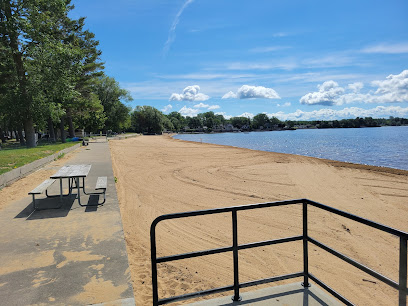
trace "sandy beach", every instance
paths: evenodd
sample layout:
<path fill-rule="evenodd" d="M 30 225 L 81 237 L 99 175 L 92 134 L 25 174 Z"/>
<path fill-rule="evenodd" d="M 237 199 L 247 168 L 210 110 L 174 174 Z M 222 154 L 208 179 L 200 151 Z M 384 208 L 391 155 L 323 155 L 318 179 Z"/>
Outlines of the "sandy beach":
<path fill-rule="evenodd" d="M 171 213 L 300 198 L 307 198 L 404 231 L 408 231 L 408 171 L 349 164 L 306 157 L 175 140 L 168 136 L 142 136 L 137 138 L 110 142 L 113 165 L 128 251 L 135 297 L 138 305 L 151 305 L 150 254 L 149 232 L 152 221 L 159 215 Z M 311 209 L 309 215 L 310 236 L 330 246 L 398 282 L 398 262 L 399 240 L 395 237 L 328 213 Z M 320 249 L 310 246 L 310 272 L 358 305 L 387 305 L 397 303 L 398 296 L 397 291 Z M 159 225 L 157 234 L 158 256 L 163 256 L 231 245 L 232 230 L 230 214 L 167 221 Z M 159 298 L 233 284 L 232 254 L 225 253 L 159 265 Z M 271 208 L 238 213 L 238 232 L 240 244 L 292 236 L 302 234 L 300 205 L 295 207 Z M 263 247 L 240 252 L 240 282 L 302 271 L 302 242 L 292 242 L 282 245 Z"/>

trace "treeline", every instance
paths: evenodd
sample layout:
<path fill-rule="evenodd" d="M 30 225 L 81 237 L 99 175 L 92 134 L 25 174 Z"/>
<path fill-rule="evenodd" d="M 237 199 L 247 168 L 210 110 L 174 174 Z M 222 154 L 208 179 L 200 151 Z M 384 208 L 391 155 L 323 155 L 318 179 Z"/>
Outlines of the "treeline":
<path fill-rule="evenodd" d="M 270 117 L 262 113 L 255 115 L 252 119 L 248 117 L 233 117 L 227 120 L 222 114 L 216 114 L 212 111 L 201 113 L 194 117 L 185 117 L 177 112 L 172 112 L 166 115 L 153 107 L 149 106 L 139 106 L 131 113 L 131 130 L 138 133 L 151 134 L 158 134 L 164 131 L 181 132 L 219 132 L 230 131 L 277 130 L 304 128 L 354 128 L 367 127 L 392 126 L 408 125 L 408 119 L 393 117 L 386 119 L 375 119 L 371 117 L 325 121 L 282 121 L 275 117 Z"/>
<path fill-rule="evenodd" d="M 85 18 L 73 19 L 67 16 L 74 7 L 69 0 L 1 0 L 0 5 L 0 139 L 5 142 L 5 134 L 14 134 L 21 144 L 30 147 L 36 147 L 35 132 L 47 130 L 51 141 L 56 141 L 58 128 L 61 141 L 65 142 L 65 131 L 68 130 L 68 137 L 74 137 L 76 128 L 88 131 L 111 130 L 118 132 L 128 130 L 130 126 L 129 108 L 120 101 L 132 100 L 128 92 L 120 88 L 118 83 L 112 78 L 105 75 L 103 63 L 100 59 L 101 52 L 98 48 L 99 43 L 92 32 L 85 29 Z"/>
<path fill-rule="evenodd" d="M 286 125 L 291 127 L 300 126 L 310 128 L 352 128 L 369 127 L 392 126 L 397 126 L 408 125 L 408 119 L 390 116 L 388 119 L 382 118 L 378 118 L 366 117 L 364 118 L 358 117 L 354 119 L 348 119 L 325 121 L 285 121 Z"/>

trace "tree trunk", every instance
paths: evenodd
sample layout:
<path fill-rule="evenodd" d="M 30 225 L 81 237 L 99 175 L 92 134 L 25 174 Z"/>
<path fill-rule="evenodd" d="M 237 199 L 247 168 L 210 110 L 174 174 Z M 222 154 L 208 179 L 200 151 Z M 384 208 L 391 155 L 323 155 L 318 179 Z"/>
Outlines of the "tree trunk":
<path fill-rule="evenodd" d="M 20 141 L 20 137 L 17 130 L 14 130 L 15 138 L 16 138 L 16 142 L 19 142 Z"/>
<path fill-rule="evenodd" d="M 54 126 L 53 122 L 51 118 L 52 117 L 48 118 L 48 123 L 49 137 L 49 141 L 50 141 L 54 143 L 56 142 L 56 137 L 54 127 Z"/>
<path fill-rule="evenodd" d="M 15 65 L 19 87 L 19 93 L 21 98 L 23 111 L 25 113 L 24 126 L 27 147 L 36 147 L 35 134 L 31 112 L 30 107 L 32 102 L 30 98 L 27 93 L 27 81 L 26 72 L 23 61 L 23 56 L 19 49 L 19 34 L 14 24 L 16 22 L 16 18 L 13 16 L 11 8 L 11 1 L 2 1 L 4 4 L 5 23 L 4 21 L 5 30 L 9 35 L 9 45 L 11 49 L 12 53 L 13 60 Z"/>
<path fill-rule="evenodd" d="M 35 138 L 35 132 L 34 128 L 33 119 L 31 118 L 24 120 L 24 127 L 26 142 L 26 146 L 29 148 L 35 147 L 37 146 Z"/>
<path fill-rule="evenodd" d="M 20 144 L 21 146 L 25 146 L 25 140 L 23 134 L 21 126 L 20 128 L 19 126 L 18 131 L 19 138 Z"/>
<path fill-rule="evenodd" d="M 4 135 L 4 133 L 1 127 L 0 129 L 0 141 L 1 139 L 2 143 L 5 143 L 7 141 Z"/>
<path fill-rule="evenodd" d="M 68 108 L 67 111 L 67 115 L 66 115 L 68 123 L 69 131 L 69 137 L 71 138 L 75 137 L 75 131 L 73 125 L 72 117 L 71 113 L 71 109 Z"/>
<path fill-rule="evenodd" d="M 62 143 L 66 143 L 66 137 L 64 127 L 65 129 L 65 118 L 63 117 L 61 117 L 60 125 L 61 137 L 61 141 Z"/>

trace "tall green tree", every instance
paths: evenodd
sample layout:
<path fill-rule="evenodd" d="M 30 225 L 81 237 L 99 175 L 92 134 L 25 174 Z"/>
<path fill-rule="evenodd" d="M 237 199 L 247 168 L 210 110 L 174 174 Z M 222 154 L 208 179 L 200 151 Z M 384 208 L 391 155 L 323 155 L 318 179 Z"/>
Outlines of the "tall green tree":
<path fill-rule="evenodd" d="M 254 128 L 257 129 L 261 127 L 262 125 L 264 128 L 266 123 L 270 123 L 270 119 L 269 118 L 266 114 L 262 113 L 258 113 L 260 114 L 255 115 L 252 123 Z"/>
<path fill-rule="evenodd" d="M 115 132 L 122 132 L 130 127 L 130 108 L 121 102 L 121 100 L 126 101 L 132 101 L 133 99 L 128 91 L 124 89 L 120 88 L 119 83 L 113 78 L 105 76 L 101 76 L 97 81 L 94 86 L 94 90 L 97 95 L 103 106 L 106 118 L 104 130 L 111 130 Z"/>
<path fill-rule="evenodd" d="M 164 127 L 165 115 L 157 109 L 151 106 L 137 106 L 131 115 L 131 123 L 134 130 L 139 133 L 147 133 L 151 134 L 155 133 L 158 134 L 162 133 Z"/>
<path fill-rule="evenodd" d="M 35 147 L 35 124 L 41 126 L 51 111 L 56 108 L 49 107 L 49 103 L 55 103 L 54 99 L 59 99 L 59 102 L 72 99 L 76 93 L 73 89 L 71 63 L 75 63 L 80 56 L 79 49 L 72 48 L 72 44 L 67 44 L 63 41 L 65 29 L 64 23 L 68 19 L 67 14 L 72 7 L 69 0 L 9 0 L 0 2 L 0 17 L 1 21 L 0 32 L 3 48 L 6 48 L 13 61 L 13 71 L 16 81 L 13 101 L 18 115 L 23 124 L 28 147 Z"/>

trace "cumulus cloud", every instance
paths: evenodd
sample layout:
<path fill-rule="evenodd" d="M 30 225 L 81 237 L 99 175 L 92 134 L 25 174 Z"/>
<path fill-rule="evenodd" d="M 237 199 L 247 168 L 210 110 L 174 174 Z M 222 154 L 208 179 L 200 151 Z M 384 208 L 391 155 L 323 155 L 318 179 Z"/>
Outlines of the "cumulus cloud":
<path fill-rule="evenodd" d="M 318 86 L 319 91 L 306 94 L 300 100 L 301 104 L 313 105 L 317 104 L 330 106 L 335 105 L 340 105 L 359 102 L 360 103 L 395 103 L 408 102 L 408 70 L 404 70 L 400 74 L 387 76 L 385 80 L 378 80 L 371 82 L 371 86 L 377 89 L 364 93 L 360 93 L 365 84 L 358 82 L 347 85 L 347 89 L 351 92 L 346 92 L 346 90 L 333 81 L 328 81 Z"/>
<path fill-rule="evenodd" d="M 254 116 L 254 114 L 247 112 L 246 112 L 242 114 L 237 117 L 248 117 L 252 119 Z"/>
<path fill-rule="evenodd" d="M 221 107 L 218 105 L 210 105 L 202 103 L 200 103 L 195 105 L 194 104 L 194 108 L 205 108 L 209 110 L 213 110 L 218 109 Z"/>
<path fill-rule="evenodd" d="M 337 82 L 330 80 L 332 81 L 327 81 L 317 86 L 319 91 L 306 94 L 300 99 L 300 103 L 303 104 L 313 105 L 317 104 L 322 105 L 332 105 L 336 104 L 335 100 L 342 94 L 344 93 L 344 88 L 340 87 Z"/>
<path fill-rule="evenodd" d="M 183 106 L 179 111 L 179 113 L 183 116 L 187 116 L 192 117 L 196 116 L 199 112 L 199 109 L 195 108 L 189 108 L 185 106 Z"/>
<path fill-rule="evenodd" d="M 269 99 L 280 99 L 280 97 L 276 91 L 271 88 L 266 88 L 262 86 L 256 86 L 244 85 L 240 87 L 236 93 L 235 93 L 231 91 L 225 94 L 222 98 L 223 99 L 233 98 L 244 99 L 264 98 Z"/>
<path fill-rule="evenodd" d="M 184 92 L 180 94 L 174 93 L 170 96 L 169 101 L 205 101 L 209 99 L 209 96 L 206 95 L 202 93 L 199 93 L 200 89 L 201 88 L 197 85 L 191 85 L 193 86 L 188 86 L 182 91 Z"/>
<path fill-rule="evenodd" d="M 385 102 L 408 102 L 408 70 L 403 70 L 400 74 L 396 75 L 390 75 L 383 81 L 373 81 L 371 85 L 377 86 L 378 88 L 375 93 L 381 96 L 379 98 Z"/>
<path fill-rule="evenodd" d="M 403 108 L 399 106 L 379 106 L 370 109 L 366 109 L 355 107 L 351 107 L 340 110 L 335 110 L 326 108 L 318 110 L 307 112 L 298 109 L 294 112 L 290 113 L 279 112 L 268 114 L 266 114 L 270 117 L 274 116 L 281 120 L 332 120 L 349 119 L 359 117 L 365 117 L 382 118 L 391 116 L 398 117 L 408 117 L 408 107 Z"/>
<path fill-rule="evenodd" d="M 232 118 L 232 116 L 228 115 L 224 112 L 218 112 L 214 114 L 217 115 L 223 115 L 224 118 L 228 120 Z"/>
<path fill-rule="evenodd" d="M 170 104 L 166 105 L 168 106 L 164 106 L 164 108 L 160 111 L 164 112 L 167 112 L 171 110 L 172 109 L 172 105 Z"/>
<path fill-rule="evenodd" d="M 358 92 L 364 87 L 364 84 L 361 82 L 357 82 L 349 84 L 348 85 L 348 89 L 352 90 L 352 91 L 357 93 Z"/>
<path fill-rule="evenodd" d="M 235 92 L 230 91 L 229 92 L 223 95 L 222 98 L 223 99 L 237 98 L 237 94 L 233 93 Z"/>

